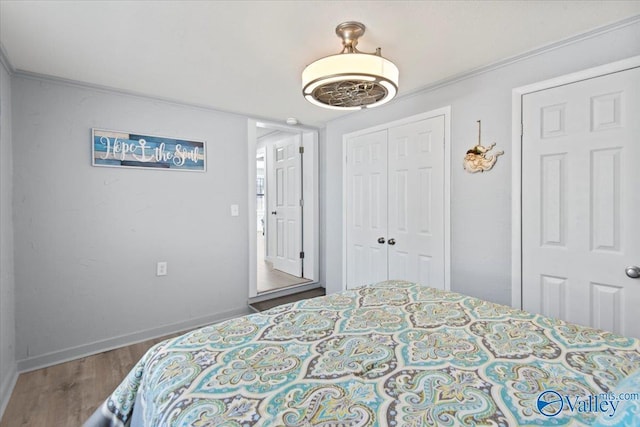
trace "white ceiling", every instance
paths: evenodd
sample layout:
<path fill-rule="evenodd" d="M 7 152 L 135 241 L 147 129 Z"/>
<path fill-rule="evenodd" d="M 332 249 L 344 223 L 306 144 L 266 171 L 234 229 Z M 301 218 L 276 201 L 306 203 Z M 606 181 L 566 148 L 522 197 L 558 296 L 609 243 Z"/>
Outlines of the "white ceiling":
<path fill-rule="evenodd" d="M 9 61 L 15 69 L 119 89 L 279 121 L 295 116 L 304 124 L 318 126 L 345 113 L 321 109 L 310 104 L 301 97 L 301 72 L 306 65 L 321 57 L 338 52 L 342 46 L 333 31 L 341 21 L 357 20 L 368 27 L 358 47 L 366 52 L 382 46 L 382 55 L 397 63 L 400 70 L 400 96 L 446 78 L 639 14 L 640 1 L 238 1 L 0 1 L 0 39 Z"/>

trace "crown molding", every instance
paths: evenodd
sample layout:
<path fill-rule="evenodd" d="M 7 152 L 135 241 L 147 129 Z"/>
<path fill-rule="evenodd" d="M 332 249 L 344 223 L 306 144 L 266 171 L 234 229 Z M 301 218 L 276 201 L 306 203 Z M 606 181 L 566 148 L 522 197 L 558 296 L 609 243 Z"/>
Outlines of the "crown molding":
<path fill-rule="evenodd" d="M 68 86 L 92 90 L 100 92 L 142 99 L 174 105 L 223 114 L 234 115 L 246 118 L 248 114 L 240 112 L 223 110 L 204 104 L 192 103 L 178 100 L 167 97 L 163 97 L 127 89 L 122 89 L 114 87 L 70 79 L 18 69 L 15 69 L 12 75 L 17 77 L 48 82 Z"/>
<path fill-rule="evenodd" d="M 54 76 L 17 69 L 14 69 L 12 75 L 17 77 L 48 82 L 106 93 L 137 98 L 177 106 L 221 114 L 233 115 L 258 120 L 256 121 L 270 123 L 275 126 L 279 125 L 286 127 L 283 122 L 274 119 L 260 116 L 250 115 L 246 113 L 235 111 L 223 110 L 204 104 L 192 103 L 178 100 L 166 97 L 157 96 L 131 90 L 118 88 Z M 318 127 L 301 125 L 295 127 L 302 130 L 315 130 L 319 129 Z"/>
<path fill-rule="evenodd" d="M 411 91 L 398 96 L 386 105 L 391 105 L 401 100 L 408 99 L 415 96 L 433 91 L 443 87 L 493 71 L 555 50 L 564 47 L 632 25 L 640 23 L 640 15 L 634 15 L 623 20 L 595 28 L 586 32 L 582 33 L 539 47 L 511 57 L 452 76 L 448 77 Z M 331 122 L 343 120 L 349 118 L 354 114 L 359 113 L 356 111 L 329 121 Z"/>
<path fill-rule="evenodd" d="M 583 33 L 563 39 L 517 55 L 446 78 L 416 89 L 396 97 L 390 104 L 441 88 L 476 76 L 502 68 L 554 50 L 617 30 L 640 22 L 640 15 L 635 15 L 616 22 L 598 27 Z M 243 116 L 260 120 L 273 121 L 270 119 L 250 116 L 241 112 L 220 110 L 207 105 L 191 103 L 146 94 L 139 92 L 84 82 L 16 69 L 9 60 L 5 49 L 0 41 L 0 62 L 11 75 L 19 76 L 96 90 L 147 99 L 204 110 Z M 328 122 L 342 121 L 359 112 L 355 111 L 325 122 L 322 126 L 312 128 L 324 128 Z"/>
<path fill-rule="evenodd" d="M 467 72 L 456 75 L 433 83 L 404 95 L 409 97 L 421 92 L 427 92 L 454 83 L 489 72 L 550 52 L 557 49 L 623 28 L 640 22 L 640 15 L 636 15 L 620 21 L 603 26 L 595 28 L 589 31 L 557 41 L 523 53 L 498 61 L 488 65 L 476 68 Z"/>

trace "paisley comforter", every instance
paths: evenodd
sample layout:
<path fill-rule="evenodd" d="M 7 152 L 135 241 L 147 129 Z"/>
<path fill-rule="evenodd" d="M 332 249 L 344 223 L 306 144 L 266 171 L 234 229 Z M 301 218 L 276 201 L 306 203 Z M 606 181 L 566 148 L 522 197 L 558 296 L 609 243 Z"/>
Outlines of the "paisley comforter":
<path fill-rule="evenodd" d="M 602 397 L 609 397 L 618 383 L 640 367 L 640 344 L 637 340 L 575 325 L 469 297 L 405 282 L 385 282 L 345 292 L 277 307 L 262 313 L 249 315 L 199 329 L 161 343 L 150 349 L 86 425 L 95 426 L 120 426 L 132 423 L 147 426 L 435 426 L 474 425 L 508 426 L 539 425 L 591 425 L 599 417 L 612 417 L 612 405 L 602 409 Z M 600 408 L 584 403 L 600 396 Z M 618 401 L 617 411 L 631 402 Z"/>

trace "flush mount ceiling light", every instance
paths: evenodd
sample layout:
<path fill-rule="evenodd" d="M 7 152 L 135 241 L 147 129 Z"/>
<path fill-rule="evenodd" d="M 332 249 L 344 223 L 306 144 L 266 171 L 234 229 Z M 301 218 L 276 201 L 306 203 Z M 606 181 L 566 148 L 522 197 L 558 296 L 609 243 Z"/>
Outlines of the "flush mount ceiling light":
<path fill-rule="evenodd" d="M 362 53 L 356 47 L 358 40 L 365 32 L 365 27 L 362 23 L 350 21 L 339 24 L 336 28 L 336 34 L 342 39 L 343 49 L 340 53 L 319 59 L 306 67 L 302 74 L 303 94 L 308 101 L 321 107 L 340 110 L 354 110 L 379 106 L 391 100 L 397 94 L 399 71 L 395 64 L 381 56 L 381 48 L 377 49 L 375 53 Z"/>

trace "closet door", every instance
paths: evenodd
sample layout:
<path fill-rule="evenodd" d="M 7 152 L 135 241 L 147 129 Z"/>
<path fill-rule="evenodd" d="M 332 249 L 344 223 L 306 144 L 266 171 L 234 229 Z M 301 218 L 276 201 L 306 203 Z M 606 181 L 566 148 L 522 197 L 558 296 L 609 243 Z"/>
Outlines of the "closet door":
<path fill-rule="evenodd" d="M 425 285 L 444 289 L 444 166 L 442 160 L 444 156 L 444 115 L 427 119 L 388 129 L 388 232 L 387 236 L 388 250 L 388 278 L 392 280 L 396 279 L 407 280 Z"/>
<path fill-rule="evenodd" d="M 347 246 L 346 250 L 347 264 L 347 288 L 383 281 L 387 279 L 387 191 L 387 131 L 383 130 L 351 138 L 347 142 Z"/>
<path fill-rule="evenodd" d="M 523 97 L 522 182 L 522 272 L 523 309 L 533 312 L 634 337 L 640 338 L 640 325 L 638 311 L 640 304 L 640 219 L 640 68 L 632 69 L 528 94 Z"/>
<path fill-rule="evenodd" d="M 346 287 L 350 288 L 387 280 L 406 280 L 441 289 L 445 289 L 445 269 L 444 162 L 445 116 L 440 115 L 390 126 L 380 131 L 359 133 L 346 138 L 347 165 L 346 170 Z"/>

